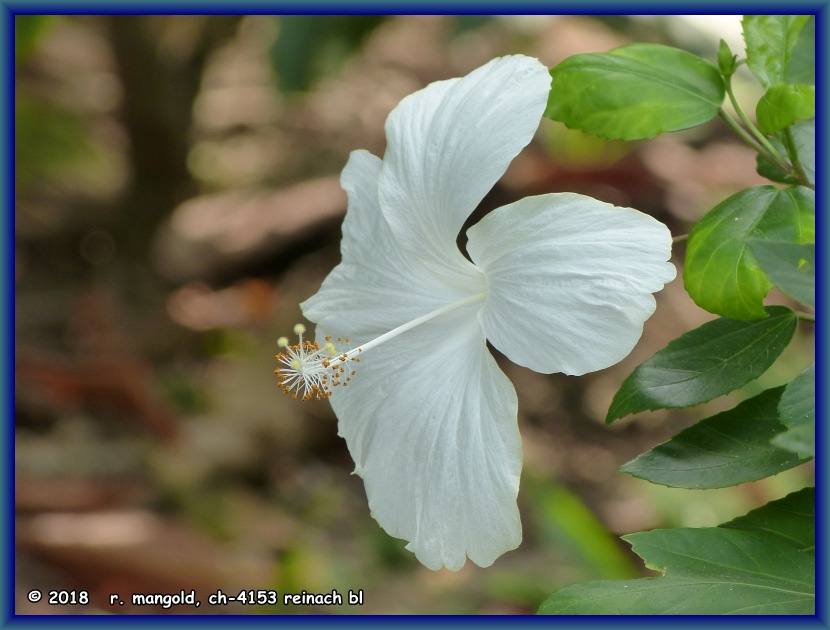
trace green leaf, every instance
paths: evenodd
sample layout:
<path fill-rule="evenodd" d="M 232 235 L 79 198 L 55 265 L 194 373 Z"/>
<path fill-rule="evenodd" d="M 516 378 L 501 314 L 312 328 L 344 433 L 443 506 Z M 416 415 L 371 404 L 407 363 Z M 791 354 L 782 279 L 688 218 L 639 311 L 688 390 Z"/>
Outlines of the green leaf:
<path fill-rule="evenodd" d="M 815 453 L 815 365 L 813 364 L 793 380 L 786 388 L 779 405 L 780 421 L 790 429 L 773 439 L 773 444 L 796 453 L 802 457 L 814 457 Z"/>
<path fill-rule="evenodd" d="M 796 453 L 801 457 L 815 457 L 816 449 L 816 426 L 800 425 L 775 436 L 771 442 L 776 446 Z"/>
<path fill-rule="evenodd" d="M 815 184 L 815 119 L 795 123 L 790 129 L 799 159 L 807 177 L 811 183 Z M 760 155 L 757 155 L 757 170 L 759 174 L 773 181 L 792 184 L 798 182 L 794 175 L 786 175 Z M 782 154 L 788 153 L 781 138 L 781 133 L 771 138 L 771 144 Z"/>
<path fill-rule="evenodd" d="M 735 194 L 708 212 L 692 229 L 689 236 L 684 272 L 684 282 L 687 292 L 700 307 L 713 313 L 736 319 L 750 319 L 764 317 L 763 301 L 772 285 L 769 279 L 748 251 L 747 239 L 754 238 L 795 243 L 815 242 L 815 224 L 814 194 L 810 189 L 798 186 L 782 189 L 771 186 L 759 186 Z"/>
<path fill-rule="evenodd" d="M 720 527 L 744 530 L 759 531 L 771 533 L 792 544 L 798 549 L 814 553 L 815 547 L 815 489 L 810 487 L 792 493 L 783 498 L 769 503 L 729 522 L 720 525 Z"/>
<path fill-rule="evenodd" d="M 570 127 L 611 139 L 631 140 L 655 137 L 663 132 L 681 130 L 702 124 L 716 115 L 723 101 L 725 89 L 718 69 L 711 63 L 683 50 L 655 44 L 632 44 L 604 53 L 579 54 L 567 58 L 551 70 L 553 83 L 545 116 L 564 123 Z"/>
<path fill-rule="evenodd" d="M 776 84 L 786 82 L 789 68 L 794 58 L 794 52 L 802 29 L 809 20 L 809 15 L 774 15 L 758 16 L 746 15 L 742 21 L 744 38 L 746 46 L 747 64 L 758 79 L 762 86 L 767 89 Z M 798 63 L 803 63 L 800 58 Z"/>
<path fill-rule="evenodd" d="M 815 84 L 815 57 L 816 53 L 815 38 L 815 16 L 811 15 L 801 30 L 796 44 L 792 52 L 785 74 L 785 82 L 799 84 Z"/>
<path fill-rule="evenodd" d="M 797 321 L 794 312 L 784 306 L 770 306 L 765 309 L 766 319 L 751 321 L 741 321 L 722 318 L 709 322 L 673 341 L 635 369 L 623 383 L 612 402 L 606 418 L 607 423 L 631 413 L 663 408 L 687 407 L 703 403 L 735 390 L 758 377 L 771 365 L 787 345 L 795 332 Z"/>
<path fill-rule="evenodd" d="M 798 121 L 814 118 L 815 114 L 815 87 L 811 85 L 781 83 L 770 87 L 759 101 L 756 108 L 756 115 L 759 127 L 764 134 L 774 134 L 793 124 Z"/>
<path fill-rule="evenodd" d="M 647 566 L 661 571 L 665 577 L 612 581 L 598 581 L 572 585 L 556 591 L 543 602 L 539 610 L 540 614 L 815 614 L 814 556 L 783 539 L 776 533 L 720 527 L 709 528 L 660 530 L 626 536 L 636 553 L 645 559 Z"/>
<path fill-rule="evenodd" d="M 796 151 L 804 171 L 809 181 L 815 185 L 815 119 L 795 123 L 790 129 L 793 139 Z M 773 144 L 780 145 L 783 150 L 783 142 Z"/>
<path fill-rule="evenodd" d="M 631 543 L 636 554 L 646 560 L 646 566 L 653 569 L 673 573 L 673 577 L 694 577 L 707 574 L 719 577 L 729 576 L 744 580 L 760 587 L 767 586 L 772 590 L 781 589 L 779 596 L 785 597 L 796 592 L 808 595 L 813 592 L 813 573 L 804 569 L 812 568 L 809 554 L 795 553 L 802 551 L 788 542 L 782 542 L 778 534 L 768 534 L 764 532 L 718 527 L 714 528 L 681 528 L 670 530 L 657 530 L 629 535 L 622 538 Z"/>
<path fill-rule="evenodd" d="M 797 454 L 801 457 L 810 458 L 815 456 L 815 429 L 814 425 L 801 425 L 788 430 L 785 432 L 776 436 L 772 441 L 775 446 L 792 452 Z"/>
<path fill-rule="evenodd" d="M 621 471 L 654 483 L 671 487 L 693 489 L 722 488 L 765 478 L 806 462 L 791 452 L 773 446 L 770 441 L 786 429 L 779 421 L 778 406 L 784 387 L 764 391 L 759 395 L 743 402 L 734 408 L 703 420 L 677 434 L 670 440 L 654 448 L 621 467 Z"/>
<path fill-rule="evenodd" d="M 545 600 L 539 610 L 539 614 L 815 614 L 814 564 L 815 532 L 814 488 L 806 488 L 774 501 L 733 520 L 713 528 L 658 530 L 624 537 L 648 566 L 664 573 L 663 577 L 628 580 L 610 580 L 571 585 L 555 592 Z"/>
<path fill-rule="evenodd" d="M 799 244 L 759 239 L 748 239 L 747 243 L 751 253 L 773 284 L 788 296 L 810 307 L 815 307 L 815 243 L 809 243 Z"/>
<path fill-rule="evenodd" d="M 815 420 L 815 363 L 802 372 L 791 382 L 787 386 L 782 398 L 779 410 L 782 423 L 790 427 L 808 423 L 814 424 Z"/>

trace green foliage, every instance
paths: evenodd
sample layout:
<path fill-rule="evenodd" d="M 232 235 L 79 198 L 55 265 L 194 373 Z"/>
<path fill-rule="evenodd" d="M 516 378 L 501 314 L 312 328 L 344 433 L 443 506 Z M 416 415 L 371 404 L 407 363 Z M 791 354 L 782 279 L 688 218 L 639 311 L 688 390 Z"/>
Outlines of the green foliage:
<path fill-rule="evenodd" d="M 34 50 L 44 33 L 46 33 L 51 23 L 55 20 L 57 16 L 43 15 L 17 15 L 14 17 L 15 23 L 15 63 L 19 64 L 25 61 Z"/>
<path fill-rule="evenodd" d="M 635 552 L 646 561 L 646 566 L 662 573 L 662 577 L 615 581 L 599 581 L 569 586 L 554 592 L 540 607 L 540 614 L 701 614 L 814 614 L 814 556 L 812 550 L 813 497 L 808 489 L 771 503 L 719 527 L 660 530 L 624 536 Z"/>
<path fill-rule="evenodd" d="M 760 130 L 766 134 L 774 134 L 790 126 L 797 121 L 812 119 L 815 115 L 815 87 L 811 85 L 793 84 L 784 83 L 770 87 L 759 102 L 756 108 L 756 115 Z"/>
<path fill-rule="evenodd" d="M 810 16 L 744 16 L 743 25 L 748 65 L 766 92 L 756 107 L 757 127 L 744 113 L 731 88 L 731 77 L 742 63 L 722 41 L 717 54 L 717 68 L 691 54 L 669 48 L 658 60 L 658 47 L 636 44 L 603 54 L 575 55 L 552 69 L 553 85 L 546 115 L 574 127 L 606 137 L 636 139 L 704 122 L 716 114 L 756 153 L 758 174 L 788 187 L 760 186 L 736 193 L 707 212 L 689 233 L 684 270 L 684 287 L 697 305 L 722 317 L 682 335 L 637 367 L 621 386 L 609 408 L 606 421 L 647 410 L 694 406 L 733 392 L 766 372 L 789 344 L 800 322 L 814 320 L 810 313 L 764 303 L 772 286 L 810 310 L 815 307 L 815 19 Z M 538 612 L 548 614 L 812 614 L 814 610 L 814 491 L 810 487 L 714 528 L 656 530 L 624 537 L 649 568 L 661 571 L 662 577 L 591 582 L 563 587 L 545 600 Z M 621 467 L 622 471 L 660 485 L 689 489 L 720 488 L 763 479 L 815 457 L 815 369 L 813 364 L 785 386 L 766 390 L 728 410 L 700 421 Z M 719 107 L 725 91 L 739 120 Z M 698 97 L 691 97 L 685 89 L 696 82 Z"/>
<path fill-rule="evenodd" d="M 690 232 L 683 281 L 689 294 L 699 306 L 713 313 L 737 319 L 748 319 L 764 317 L 763 301 L 773 284 L 748 251 L 747 239 L 761 239 L 792 243 L 809 243 L 815 240 L 814 192 L 801 186 L 781 189 L 770 186 L 760 186 L 737 193 L 708 212 Z"/>
<path fill-rule="evenodd" d="M 530 497 L 540 517 L 538 536 L 551 541 L 559 549 L 567 549 L 581 567 L 592 575 L 606 579 L 619 579 L 631 577 L 636 574 L 631 560 L 618 543 L 577 496 L 563 487 L 544 484 L 536 480 L 526 479 Z"/>
<path fill-rule="evenodd" d="M 815 548 L 814 526 L 815 512 L 815 492 L 813 488 L 805 488 L 788 495 L 782 499 L 769 503 L 746 514 L 721 525 L 720 527 L 754 531 L 763 531 L 776 535 L 784 541 L 794 545 L 800 551 L 814 552 Z"/>
<path fill-rule="evenodd" d="M 280 90 L 285 93 L 307 90 L 320 77 L 334 69 L 359 48 L 366 36 L 384 20 L 384 16 L 362 15 L 282 15 L 277 17 L 279 32 L 271 51 L 271 60 Z"/>
<path fill-rule="evenodd" d="M 810 307 L 815 307 L 815 243 L 809 243 L 799 244 L 759 239 L 748 239 L 749 250 L 773 284 L 790 297 Z"/>
<path fill-rule="evenodd" d="M 609 139 L 629 140 L 651 138 L 663 132 L 680 130 L 699 125 L 713 118 L 718 112 L 724 97 L 724 85 L 716 66 L 690 53 L 672 47 L 650 44 L 633 44 L 618 48 L 608 53 L 581 54 L 570 57 L 551 70 L 553 84 L 545 116 L 564 123 L 568 126 Z"/>
<path fill-rule="evenodd" d="M 795 123 L 785 131 L 789 137 L 786 142 L 791 143 L 794 152 L 798 157 L 808 183 L 813 186 L 815 179 L 815 119 Z M 797 174 L 784 172 L 776 165 L 772 163 L 760 153 L 757 157 L 757 170 L 760 175 L 775 182 L 792 184 L 799 183 Z M 784 133 L 772 135 L 770 142 L 773 147 L 780 152 L 786 153 Z"/>
<path fill-rule="evenodd" d="M 76 186 L 85 184 L 84 179 L 94 178 L 97 171 L 106 169 L 106 163 L 98 169 L 91 169 L 87 166 L 98 158 L 95 148 L 91 143 L 86 123 L 78 114 L 50 103 L 22 95 L 17 97 L 15 104 L 15 164 L 18 187 L 26 191 L 33 190 L 49 185 L 69 183 Z"/>
<path fill-rule="evenodd" d="M 794 84 L 815 84 L 815 16 L 809 16 L 799 34 L 798 40 L 791 52 L 785 73 L 785 81 Z"/>
<path fill-rule="evenodd" d="M 734 408 L 706 419 L 679 433 L 667 442 L 656 447 L 621 467 L 621 471 L 654 483 L 672 487 L 693 489 L 720 488 L 758 480 L 798 465 L 805 461 L 787 450 L 774 446 L 771 440 L 785 432 L 785 428 L 779 421 L 778 406 L 784 387 L 764 391 L 759 395 L 743 402 Z"/>
<path fill-rule="evenodd" d="M 751 321 L 741 321 L 722 318 L 709 322 L 671 342 L 662 350 L 636 368 L 623 383 L 612 402 L 606 418 L 607 423 L 631 413 L 664 408 L 688 407 L 706 402 L 735 390 L 760 376 L 777 358 L 792 338 L 796 328 L 796 318 L 794 312 L 782 305 L 765 308 L 766 319 Z"/>
<path fill-rule="evenodd" d="M 742 24 L 747 54 L 747 64 L 765 89 L 777 84 L 786 82 L 790 74 L 803 72 L 805 55 L 802 51 L 799 56 L 794 55 L 800 32 L 810 18 L 805 15 L 770 15 L 768 16 L 744 16 Z"/>
<path fill-rule="evenodd" d="M 386 20 L 388 16 L 378 15 L 280 15 L 275 17 L 278 25 L 278 35 L 270 51 L 271 64 L 276 76 L 277 84 L 281 92 L 289 94 L 308 90 L 322 77 L 332 74 L 351 56 L 358 52 L 368 36 Z M 480 28 L 490 23 L 493 17 L 484 15 L 463 15 L 454 17 L 451 23 L 454 34 L 459 34 Z"/>
<path fill-rule="evenodd" d="M 813 364 L 793 380 L 786 388 L 779 404 L 779 412 L 780 420 L 789 430 L 777 436 L 771 441 L 778 447 L 792 451 L 802 457 L 813 457 L 815 453 L 815 365 Z"/>

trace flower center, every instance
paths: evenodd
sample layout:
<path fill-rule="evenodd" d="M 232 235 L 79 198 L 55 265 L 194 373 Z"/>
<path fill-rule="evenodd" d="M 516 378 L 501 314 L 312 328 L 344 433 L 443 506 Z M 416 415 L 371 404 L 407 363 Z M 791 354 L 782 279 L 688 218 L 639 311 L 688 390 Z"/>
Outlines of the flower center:
<path fill-rule="evenodd" d="M 294 325 L 294 333 L 298 335 L 298 342 L 290 346 L 287 337 L 279 337 L 277 344 L 284 350 L 275 356 L 281 365 L 275 371 L 279 385 L 285 395 L 305 401 L 313 398 L 319 400 L 331 396 L 333 387 L 341 386 L 345 388 L 357 373 L 355 364 L 361 360 L 358 355 L 434 318 L 456 309 L 486 299 L 486 292 L 482 292 L 439 308 L 402 325 L 358 347 L 344 352 L 337 349 L 330 336 L 326 336 L 326 343 L 322 346 L 303 337 L 307 329 L 301 324 Z M 349 338 L 337 338 L 338 343 L 350 343 Z"/>
<path fill-rule="evenodd" d="M 295 399 L 299 397 L 304 401 L 314 398 L 318 400 L 331 395 L 330 388 L 341 385 L 345 387 L 356 373 L 354 369 L 347 370 L 346 364 L 350 361 L 357 362 L 361 360 L 353 354 L 362 352 L 362 348 L 339 354 L 330 336 L 326 338 L 326 342 L 322 348 L 318 343 L 302 338 L 306 330 L 304 325 L 296 324 L 293 331 L 298 335 L 298 343 L 290 346 L 286 337 L 280 337 L 277 344 L 285 350 L 274 357 L 283 365 L 275 370 L 279 385 L 285 394 Z M 344 342 L 350 343 L 347 337 Z M 341 337 L 338 342 L 344 341 Z"/>

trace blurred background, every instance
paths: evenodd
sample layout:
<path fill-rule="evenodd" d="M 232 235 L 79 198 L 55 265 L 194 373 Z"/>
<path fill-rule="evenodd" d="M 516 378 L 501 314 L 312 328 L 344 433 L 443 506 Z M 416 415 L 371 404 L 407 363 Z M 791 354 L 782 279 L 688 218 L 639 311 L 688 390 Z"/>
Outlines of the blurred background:
<path fill-rule="evenodd" d="M 350 151 L 361 147 L 382 156 L 384 118 L 402 97 L 432 81 L 465 74 L 495 56 L 524 52 L 552 66 L 573 53 L 603 51 L 634 41 L 672 44 L 714 60 L 720 36 L 741 54 L 740 17 L 512 16 L 144 16 L 16 16 L 15 394 L 16 602 L 20 614 L 158 613 L 329 614 L 533 613 L 550 591 L 575 581 L 634 577 L 648 574 L 618 535 L 659 527 L 712 526 L 811 482 L 812 470 L 804 466 L 757 484 L 716 491 L 670 490 L 617 473 L 617 467 L 694 422 L 770 386 L 786 382 L 812 361 L 812 338 L 804 330 L 769 373 L 737 395 L 693 409 L 640 414 L 605 426 L 603 420 L 613 394 L 633 368 L 672 339 L 712 318 L 688 300 L 679 277 L 657 296 L 658 308 L 633 354 L 614 368 L 579 378 L 537 374 L 497 357 L 517 389 L 525 454 L 520 496 L 525 542 L 486 570 L 469 563 L 459 573 L 426 570 L 370 517 L 362 487 L 327 402 L 301 404 L 281 395 L 274 378 L 276 340 L 301 319 L 299 307 L 339 260 L 339 231 L 347 200 L 337 181 Z M 481 205 L 479 214 L 529 194 L 570 190 L 651 213 L 681 235 L 710 207 L 738 189 L 766 182 L 755 174 L 754 156 L 718 122 L 644 143 L 603 142 L 544 119 L 536 137 Z M 217 590 L 272 589 L 288 593 L 363 590 L 363 606 L 207 606 L 206 595 Z M 128 600 L 131 593 L 176 593 L 196 588 L 202 607 L 136 608 Z M 32 588 L 90 591 L 90 605 L 54 607 L 25 598 Z M 737 91 L 750 112 L 759 94 L 746 75 L 738 75 Z M 118 593 L 126 604 L 110 608 L 109 594 Z M 674 259 L 682 267 L 683 244 Z"/>

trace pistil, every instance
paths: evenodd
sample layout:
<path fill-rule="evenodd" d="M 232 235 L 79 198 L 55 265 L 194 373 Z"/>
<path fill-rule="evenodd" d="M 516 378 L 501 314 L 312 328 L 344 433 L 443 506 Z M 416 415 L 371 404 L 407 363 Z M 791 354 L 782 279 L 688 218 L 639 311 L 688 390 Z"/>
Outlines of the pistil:
<path fill-rule="evenodd" d="M 283 365 L 275 370 L 279 385 L 285 394 L 305 401 L 313 398 L 319 400 L 333 395 L 331 389 L 338 386 L 346 387 L 357 372 L 355 364 L 360 362 L 360 354 L 437 317 L 467 305 L 482 301 L 486 298 L 486 292 L 481 292 L 439 308 L 412 320 L 357 347 L 344 352 L 339 352 L 330 336 L 326 337 L 326 344 L 321 348 L 318 342 L 303 338 L 306 328 L 301 324 L 295 325 L 294 331 L 298 336 L 298 343 L 290 346 L 286 337 L 281 337 L 277 344 L 285 350 L 274 357 Z M 343 338 L 337 338 L 339 343 L 343 342 Z M 348 345 L 350 340 L 346 337 L 345 341 Z"/>

